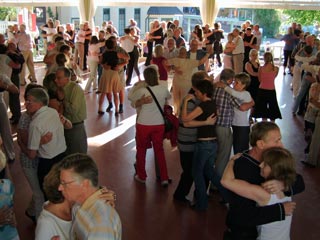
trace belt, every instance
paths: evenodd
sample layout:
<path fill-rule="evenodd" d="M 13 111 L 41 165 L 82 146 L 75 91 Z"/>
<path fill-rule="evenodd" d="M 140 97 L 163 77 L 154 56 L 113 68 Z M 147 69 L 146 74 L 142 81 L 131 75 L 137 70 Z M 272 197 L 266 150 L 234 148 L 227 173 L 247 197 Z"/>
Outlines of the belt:
<path fill-rule="evenodd" d="M 85 121 L 82 121 L 80 122 L 72 123 L 72 125 L 75 125 L 73 126 L 78 125 L 85 123 L 83 122 Z"/>
<path fill-rule="evenodd" d="M 216 137 L 215 139 L 207 140 L 199 140 L 199 139 L 196 141 L 201 142 L 216 142 L 217 141 Z"/>

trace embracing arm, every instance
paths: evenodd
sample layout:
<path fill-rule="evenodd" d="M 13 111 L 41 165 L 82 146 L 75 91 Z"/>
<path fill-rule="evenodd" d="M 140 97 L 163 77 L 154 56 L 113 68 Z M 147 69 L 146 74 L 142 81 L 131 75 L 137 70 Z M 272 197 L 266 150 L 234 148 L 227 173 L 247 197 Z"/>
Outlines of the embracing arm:
<path fill-rule="evenodd" d="M 257 78 L 258 74 L 258 73 L 253 71 L 252 66 L 248 61 L 245 65 L 245 70 L 252 76 L 256 76 Z"/>
<path fill-rule="evenodd" d="M 251 184 L 246 181 L 238 179 L 235 178 L 233 168 L 235 159 L 236 159 L 242 155 L 237 154 L 232 158 L 230 160 L 223 174 L 223 176 L 221 182 L 222 185 L 229 190 L 245 198 L 251 199 L 252 200 L 256 202 L 261 206 L 266 205 L 268 202 L 270 198 L 270 194 L 260 186 L 258 185 Z"/>
<path fill-rule="evenodd" d="M 183 122 L 184 127 L 198 127 L 210 125 L 214 125 L 216 123 L 217 117 L 215 114 L 213 114 L 209 116 L 206 120 L 202 121 L 193 120 L 189 121 Z"/>
<path fill-rule="evenodd" d="M 202 109 L 200 107 L 196 107 L 194 110 L 189 113 L 187 111 L 187 107 L 188 101 L 194 98 L 195 97 L 191 94 L 188 94 L 185 98 L 184 103 L 183 101 L 182 113 L 181 118 L 182 116 L 182 121 L 185 122 L 190 121 L 194 119 L 200 115 L 202 114 Z"/>

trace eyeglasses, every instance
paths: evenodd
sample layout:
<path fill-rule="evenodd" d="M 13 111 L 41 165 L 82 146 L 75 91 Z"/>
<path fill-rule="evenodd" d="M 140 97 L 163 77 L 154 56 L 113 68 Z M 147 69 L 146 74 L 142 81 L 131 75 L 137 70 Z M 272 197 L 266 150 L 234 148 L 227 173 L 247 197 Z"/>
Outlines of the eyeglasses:
<path fill-rule="evenodd" d="M 25 100 L 25 104 L 29 104 L 36 103 L 38 101 L 32 100 Z"/>
<path fill-rule="evenodd" d="M 65 187 L 69 184 L 74 183 L 72 182 L 76 182 L 76 180 L 71 180 L 73 181 L 65 182 L 61 181 L 60 184 L 61 186 Z"/>

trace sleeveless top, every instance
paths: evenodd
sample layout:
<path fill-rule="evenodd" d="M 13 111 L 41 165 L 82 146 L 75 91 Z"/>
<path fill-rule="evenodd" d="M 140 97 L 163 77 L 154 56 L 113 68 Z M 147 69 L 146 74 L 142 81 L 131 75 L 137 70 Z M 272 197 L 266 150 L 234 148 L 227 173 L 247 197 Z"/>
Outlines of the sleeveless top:
<path fill-rule="evenodd" d="M 277 73 L 273 71 L 274 72 L 261 72 L 261 75 L 260 84 L 259 88 L 267 90 L 275 90 L 275 83 L 274 85 L 275 78 Z"/>
<path fill-rule="evenodd" d="M 286 220 L 273 222 L 271 223 L 258 226 L 258 230 L 259 236 L 256 240 L 290 240 L 290 230 L 291 226 L 292 216 L 286 216 L 285 219 Z M 278 198 L 275 194 L 271 194 L 270 200 L 269 201 L 267 205 L 272 205 L 277 203 L 281 203 L 291 201 L 291 197 L 285 197 L 281 199 Z"/>
<path fill-rule="evenodd" d="M 159 80 L 165 80 L 165 82 L 168 78 L 168 74 L 167 71 L 164 66 L 163 61 L 167 59 L 163 57 L 153 57 L 152 59 L 153 63 L 157 65 L 159 69 L 159 76 L 160 74 Z"/>

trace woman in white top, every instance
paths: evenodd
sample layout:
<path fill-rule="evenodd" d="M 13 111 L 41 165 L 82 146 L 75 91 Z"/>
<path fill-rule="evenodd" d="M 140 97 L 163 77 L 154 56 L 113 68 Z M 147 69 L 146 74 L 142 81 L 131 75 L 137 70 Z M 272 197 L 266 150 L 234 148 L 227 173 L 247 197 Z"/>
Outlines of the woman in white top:
<path fill-rule="evenodd" d="M 90 70 L 90 76 L 85 87 L 85 92 L 88 93 L 90 92 L 91 86 L 92 85 L 93 90 L 97 90 L 97 71 L 99 62 L 100 48 L 106 43 L 102 42 L 99 42 L 98 38 L 96 36 L 92 36 L 89 44 L 88 55 L 88 57 L 87 58 Z"/>
<path fill-rule="evenodd" d="M 47 26 L 48 24 L 48 27 L 42 26 L 39 28 L 47 33 L 42 35 L 45 37 L 47 37 L 47 43 L 52 42 L 53 39 L 52 38 L 57 32 L 57 28 L 55 28 L 52 21 L 48 21 Z"/>
<path fill-rule="evenodd" d="M 144 70 L 144 74 L 145 82 L 148 87 L 138 89 L 131 97 L 136 107 L 142 107 L 137 118 L 136 131 L 136 149 L 137 147 L 136 162 L 137 173 L 135 176 L 135 180 L 141 183 L 145 183 L 147 176 L 145 168 L 146 152 L 152 142 L 153 147 L 160 171 L 161 184 L 164 188 L 168 186 L 168 176 L 163 144 L 164 130 L 165 130 L 163 117 L 159 109 L 156 104 L 155 100 L 152 100 L 151 93 L 147 88 L 148 88 L 152 91 L 162 110 L 166 102 L 171 96 L 166 86 L 160 85 L 158 84 L 159 79 L 157 70 L 152 65 Z"/>
<path fill-rule="evenodd" d="M 256 185 L 242 180 L 236 179 L 234 175 L 234 162 L 238 156 L 237 155 L 229 161 L 222 178 L 221 182 L 224 187 L 237 194 L 243 197 L 256 201 L 259 206 L 264 206 L 279 203 L 283 203 L 286 213 L 286 217 L 284 221 L 278 221 L 258 226 L 258 240 L 290 240 L 290 231 L 292 216 L 291 216 L 295 208 L 295 203 L 291 201 L 291 197 L 286 197 L 282 191 L 275 194 L 271 194 L 261 186 Z M 283 182 L 285 189 L 287 189 L 292 185 L 296 178 L 295 161 L 291 153 L 287 150 L 281 147 L 273 147 L 268 149 L 267 149 L 262 153 L 260 166 L 261 170 L 261 176 L 267 180 L 277 180 Z"/>

